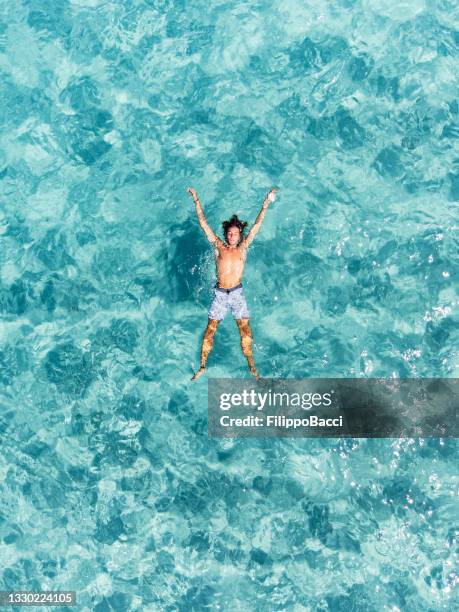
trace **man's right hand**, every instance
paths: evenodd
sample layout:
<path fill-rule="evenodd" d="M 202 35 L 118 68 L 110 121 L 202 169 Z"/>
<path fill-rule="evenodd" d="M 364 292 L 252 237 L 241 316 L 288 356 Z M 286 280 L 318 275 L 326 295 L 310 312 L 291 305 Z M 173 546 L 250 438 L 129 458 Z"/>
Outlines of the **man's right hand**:
<path fill-rule="evenodd" d="M 197 197 L 197 193 L 195 189 L 191 187 L 189 187 L 188 189 L 187 187 L 187 191 L 195 200 Z"/>

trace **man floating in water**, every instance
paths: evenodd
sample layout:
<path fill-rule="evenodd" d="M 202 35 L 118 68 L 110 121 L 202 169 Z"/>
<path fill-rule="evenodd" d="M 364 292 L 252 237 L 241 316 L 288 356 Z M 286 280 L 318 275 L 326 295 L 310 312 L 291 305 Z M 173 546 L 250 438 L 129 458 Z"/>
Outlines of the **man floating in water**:
<path fill-rule="evenodd" d="M 251 374 L 258 380 L 260 376 L 256 369 L 252 352 L 253 337 L 249 323 L 249 313 L 244 295 L 241 281 L 248 248 L 260 228 L 270 202 L 275 200 L 277 189 L 273 187 L 267 195 L 254 224 L 246 236 L 242 235 L 247 223 L 238 219 L 237 215 L 233 215 L 230 220 L 223 223 L 225 243 L 218 237 L 208 224 L 196 192 L 193 188 L 187 188 L 188 193 L 193 197 L 199 222 L 209 241 L 214 247 L 217 273 L 217 282 L 214 289 L 214 297 L 208 313 L 208 322 L 202 342 L 200 367 L 191 380 L 197 380 L 204 372 L 208 356 L 213 346 L 215 332 L 220 321 L 224 319 L 229 307 L 238 326 L 240 334 L 242 351 L 247 359 Z"/>

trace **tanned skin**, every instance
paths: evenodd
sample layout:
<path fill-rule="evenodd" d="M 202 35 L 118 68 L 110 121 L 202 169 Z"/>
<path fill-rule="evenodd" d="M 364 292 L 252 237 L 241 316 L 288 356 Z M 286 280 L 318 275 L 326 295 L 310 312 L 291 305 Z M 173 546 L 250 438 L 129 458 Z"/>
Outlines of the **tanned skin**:
<path fill-rule="evenodd" d="M 206 220 L 202 206 L 195 190 L 191 187 L 186 190 L 193 198 L 196 207 L 196 211 L 200 225 L 209 241 L 214 247 L 216 261 L 218 286 L 222 288 L 232 288 L 241 282 L 245 264 L 248 248 L 260 228 L 269 205 L 275 199 L 278 188 L 272 188 L 266 196 L 254 224 L 246 236 L 241 239 L 241 233 L 238 226 L 230 226 L 227 231 L 224 242 L 216 235 Z M 256 369 L 252 352 L 253 337 L 248 318 L 236 320 L 240 334 L 242 351 L 247 360 L 251 374 L 258 380 L 260 376 Z M 208 355 L 212 349 L 215 334 L 220 321 L 209 318 L 202 342 L 200 368 L 193 376 L 191 380 L 196 380 L 204 373 Z"/>

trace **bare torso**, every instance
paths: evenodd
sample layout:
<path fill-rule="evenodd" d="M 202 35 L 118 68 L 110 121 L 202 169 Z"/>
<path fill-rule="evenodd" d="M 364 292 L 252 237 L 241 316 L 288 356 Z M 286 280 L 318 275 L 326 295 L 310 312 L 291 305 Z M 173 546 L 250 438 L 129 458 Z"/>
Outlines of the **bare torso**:
<path fill-rule="evenodd" d="M 215 254 L 217 277 L 218 286 L 222 288 L 231 288 L 237 285 L 241 282 L 247 254 L 247 247 L 242 243 L 235 247 L 226 246 L 222 241 L 218 241 L 214 248 Z"/>

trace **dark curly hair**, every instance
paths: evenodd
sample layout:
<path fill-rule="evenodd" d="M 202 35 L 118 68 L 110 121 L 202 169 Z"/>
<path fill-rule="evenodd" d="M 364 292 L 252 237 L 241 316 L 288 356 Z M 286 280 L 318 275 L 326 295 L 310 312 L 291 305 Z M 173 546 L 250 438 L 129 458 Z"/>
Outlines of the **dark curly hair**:
<path fill-rule="evenodd" d="M 247 225 L 247 222 L 239 220 L 237 215 L 233 214 L 230 220 L 224 221 L 222 224 L 224 233 L 225 241 L 227 238 L 227 233 L 230 228 L 235 226 L 239 228 L 240 232 L 240 238 L 242 241 L 244 229 Z"/>

